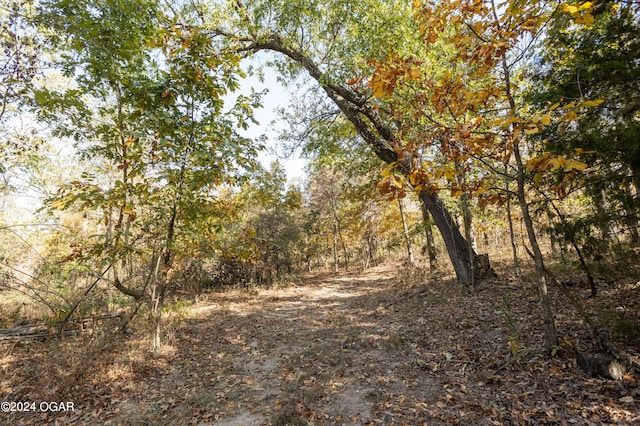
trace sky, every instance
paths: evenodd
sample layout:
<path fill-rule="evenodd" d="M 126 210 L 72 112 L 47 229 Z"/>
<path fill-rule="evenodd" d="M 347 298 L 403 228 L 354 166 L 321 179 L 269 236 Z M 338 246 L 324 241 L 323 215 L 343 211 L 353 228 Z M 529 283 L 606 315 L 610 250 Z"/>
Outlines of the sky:
<path fill-rule="evenodd" d="M 277 112 L 278 108 L 286 108 L 291 101 L 295 87 L 286 88 L 277 80 L 275 71 L 265 66 L 264 71 L 264 79 L 263 83 L 256 76 L 250 76 L 241 81 L 241 90 L 235 94 L 250 94 L 252 86 L 257 93 L 267 88 L 268 92 L 262 97 L 263 108 L 255 110 L 255 118 L 260 125 L 253 125 L 242 135 L 252 138 L 258 138 L 262 135 L 266 135 L 267 150 L 260 154 L 260 160 L 264 167 L 268 167 L 274 160 L 279 160 L 287 173 L 288 182 L 292 183 L 304 177 L 305 160 L 299 157 L 300 152 L 295 152 L 291 158 L 280 158 L 274 153 L 277 151 L 278 131 L 287 124 L 278 120 Z M 256 66 L 260 65 L 264 58 L 259 57 L 242 65 L 246 68 L 250 65 Z"/>
<path fill-rule="evenodd" d="M 261 152 L 259 158 L 264 167 L 268 168 L 271 162 L 279 160 L 286 172 L 289 184 L 300 184 L 304 177 L 306 161 L 300 158 L 298 151 L 290 158 L 280 158 L 274 153 L 277 151 L 278 131 L 287 124 L 278 120 L 277 109 L 286 108 L 291 101 L 295 85 L 290 90 L 277 81 L 276 74 L 272 69 L 264 67 L 264 81 L 260 81 L 256 76 L 250 76 L 241 81 L 241 89 L 234 94 L 230 94 L 225 100 L 231 106 L 239 94 L 250 94 L 252 86 L 257 93 L 266 89 L 269 91 L 262 97 L 263 108 L 254 111 L 258 125 L 251 124 L 247 131 L 239 130 L 245 136 L 256 140 L 265 134 L 267 150 Z M 27 220 L 36 208 L 41 205 L 42 194 L 19 192 L 14 194 L 11 202 L 18 210 L 18 219 Z M 266 60 L 265 56 L 258 55 L 256 59 L 242 65 L 248 68 L 250 64 L 256 67 Z M 72 147 L 64 148 L 65 144 L 60 144 L 61 149 L 60 156 L 65 154 L 71 155 Z M 18 121 L 24 117 L 20 117 L 11 125 L 20 127 L 25 126 Z M 4 204 L 0 204 L 0 208 L 4 209 L 9 207 L 4 199 Z"/>

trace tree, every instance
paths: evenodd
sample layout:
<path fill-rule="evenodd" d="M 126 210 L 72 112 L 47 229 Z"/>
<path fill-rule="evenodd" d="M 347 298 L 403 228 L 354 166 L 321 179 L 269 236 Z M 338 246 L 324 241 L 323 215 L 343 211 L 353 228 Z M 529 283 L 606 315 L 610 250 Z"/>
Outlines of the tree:
<path fill-rule="evenodd" d="M 61 0 L 44 2 L 42 20 L 48 24 L 52 40 L 57 41 L 57 66 L 75 84 L 65 90 L 41 89 L 36 94 L 38 117 L 56 126 L 56 135 L 74 139 L 82 155 L 93 160 L 94 168 L 85 172 L 81 178 L 62 187 L 51 201 L 51 206 L 58 209 L 75 208 L 86 211 L 97 211 L 103 224 L 101 236 L 87 250 L 96 268 L 108 268 L 113 286 L 137 302 L 149 304 L 154 324 L 153 349 L 159 350 L 161 317 L 164 300 L 179 260 L 201 250 L 214 250 L 220 217 L 226 214 L 225 200 L 218 197 L 220 187 L 235 185 L 246 171 L 255 167 L 258 145 L 238 134 L 236 128 L 246 127 L 259 96 L 239 97 L 234 107 L 226 111 L 222 96 L 237 88 L 241 73 L 238 56 L 218 51 L 200 27 L 176 23 L 180 18 L 163 12 L 154 1 L 80 2 Z"/>
<path fill-rule="evenodd" d="M 303 238 L 303 232 L 304 212 L 302 208 L 302 195 L 299 189 L 294 186 L 286 186 L 286 172 L 278 162 L 273 162 L 268 170 L 259 170 L 254 173 L 250 182 L 243 187 L 240 196 L 243 200 L 243 205 L 245 210 L 243 220 L 250 229 L 252 236 L 249 241 L 253 248 L 253 253 L 250 261 L 255 264 L 256 274 L 255 281 L 262 283 L 269 283 L 277 278 L 293 272 L 294 267 L 304 257 L 305 245 Z"/>
<path fill-rule="evenodd" d="M 15 0 L 9 2 L 0 9 L 0 120 L 5 119 L 12 102 L 19 101 L 28 91 L 33 79 L 39 70 L 41 44 L 30 21 L 34 12 L 35 7 L 31 0 Z"/>
<path fill-rule="evenodd" d="M 315 225 L 325 229 L 321 232 L 334 234 L 334 264 L 337 270 L 339 252 L 338 247 L 342 248 L 344 258 L 349 259 L 359 241 L 361 246 L 362 260 L 365 267 L 378 261 L 382 240 L 396 241 L 395 231 L 403 229 L 407 250 L 411 250 L 409 230 L 403 213 L 397 214 L 399 198 L 388 199 L 380 196 L 375 184 L 381 178 L 379 161 L 370 155 L 370 149 L 362 143 L 352 124 L 328 98 L 324 103 L 305 96 L 292 108 L 280 113 L 290 126 L 280 134 L 280 139 L 289 145 L 286 149 L 302 145 L 302 152 L 310 161 L 308 168 L 308 185 L 307 189 L 311 216 Z M 393 222 L 392 217 L 398 221 Z"/>
<path fill-rule="evenodd" d="M 15 170 L 29 168 L 33 165 L 42 141 L 24 132 L 13 132 L 9 131 L 10 126 L 5 126 L 10 117 L 15 117 L 20 103 L 25 102 L 34 79 L 41 68 L 40 57 L 42 46 L 32 22 L 35 7 L 31 0 L 15 0 L 0 7 L 0 124 L 4 124 L 0 130 L 0 175 L 4 181 L 0 183 L 0 191 L 10 188 L 11 175 L 15 175 Z"/>
<path fill-rule="evenodd" d="M 401 155 L 402 150 L 396 138 L 392 118 L 386 111 L 384 104 L 372 99 L 366 87 L 346 84 L 360 81 L 370 70 L 365 61 L 380 57 L 380 46 L 399 46 L 412 44 L 412 22 L 410 10 L 404 2 L 391 1 L 387 2 L 372 1 L 362 2 L 310 2 L 255 1 L 243 2 L 228 2 L 226 12 L 218 12 L 221 17 L 231 10 L 237 18 L 233 21 L 221 22 L 211 19 L 215 33 L 226 36 L 234 51 L 255 52 L 266 50 L 282 55 L 273 62 L 285 79 L 305 71 L 340 110 L 355 128 L 362 139 L 380 160 L 409 172 L 411 166 Z M 459 230 L 437 194 L 425 190 L 420 193 L 420 197 L 429 210 L 444 240 L 459 281 L 463 283 L 471 283 L 474 252 Z"/>
<path fill-rule="evenodd" d="M 386 61 L 379 62 L 369 84 L 376 96 L 389 97 L 396 92 L 394 107 L 398 121 L 411 124 L 401 129 L 405 157 L 419 158 L 419 149 L 436 148 L 440 160 L 439 167 L 416 167 L 407 178 L 416 187 L 431 187 L 433 192 L 439 190 L 438 181 L 443 177 L 450 182 L 452 195 L 470 194 L 480 197 L 483 202 L 500 199 L 490 191 L 505 166 L 512 171 L 511 177 L 516 183 L 516 193 L 536 268 L 536 280 L 543 314 L 546 352 L 552 353 L 557 339 L 553 315 L 547 289 L 547 273 L 530 209 L 527 189 L 532 181 L 534 185 L 540 182 L 544 169 L 561 169 L 569 173 L 586 168 L 586 164 L 574 159 L 535 155 L 527 162 L 523 156 L 534 151 L 540 129 L 551 124 L 551 112 L 560 105 L 551 106 L 546 111 L 532 112 L 522 100 L 522 91 L 515 83 L 524 79 L 526 66 L 532 59 L 532 48 L 555 10 L 537 2 L 512 2 L 503 10 L 499 10 L 497 4 L 471 1 L 446 1 L 436 5 L 426 2 L 415 2 L 415 14 L 427 53 L 418 56 L 406 55 L 401 51 L 391 50 Z M 429 125 L 423 132 L 417 132 L 412 123 L 420 119 Z M 468 172 L 477 167 L 485 169 L 471 180 Z M 572 111 L 557 120 L 570 121 L 577 114 Z M 565 105 L 565 109 L 570 110 L 576 106 Z"/>
<path fill-rule="evenodd" d="M 640 153 L 637 142 L 640 131 L 638 96 L 640 92 L 640 68 L 637 55 L 640 50 L 640 12 L 638 2 L 596 2 L 588 9 L 585 3 L 571 3 L 564 6 L 566 13 L 559 14 L 552 22 L 533 77 L 534 83 L 529 91 L 528 100 L 538 107 L 563 101 L 576 103 L 586 99 L 599 99 L 601 103 L 579 115 L 570 127 L 562 123 L 549 127 L 546 132 L 554 135 L 546 140 L 546 150 L 557 155 L 566 155 L 577 150 L 588 151 L 591 165 L 591 174 L 585 177 L 585 187 L 593 212 L 577 217 L 567 217 L 557 228 L 558 233 L 577 248 L 582 245 L 601 256 L 607 251 L 615 232 L 627 232 L 637 246 L 640 242 L 637 226 L 638 218 L 638 189 L 640 185 Z"/>

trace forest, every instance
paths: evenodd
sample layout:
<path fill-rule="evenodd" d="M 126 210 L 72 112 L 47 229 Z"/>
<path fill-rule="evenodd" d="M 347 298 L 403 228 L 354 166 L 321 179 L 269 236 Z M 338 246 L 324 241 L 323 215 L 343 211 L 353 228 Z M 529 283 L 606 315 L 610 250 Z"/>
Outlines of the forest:
<path fill-rule="evenodd" d="M 2 0 L 0 12 L 0 424 L 399 425 L 640 424 L 640 2 L 634 0 L 68 0 Z M 295 155 L 304 159 L 303 177 L 292 178 L 285 161 Z M 268 93 L 277 83 L 291 95 L 284 105 L 273 105 Z M 273 123 L 257 120 L 263 110 Z"/>

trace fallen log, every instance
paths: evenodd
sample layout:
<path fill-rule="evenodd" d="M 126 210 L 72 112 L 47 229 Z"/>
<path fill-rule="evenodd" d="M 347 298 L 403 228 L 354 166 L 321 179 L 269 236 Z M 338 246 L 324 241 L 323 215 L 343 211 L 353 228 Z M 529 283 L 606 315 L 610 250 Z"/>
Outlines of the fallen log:
<path fill-rule="evenodd" d="M 33 340 L 45 340 L 56 333 L 55 327 L 47 323 L 39 323 L 37 324 L 30 324 L 7 329 L 0 329 L 0 342 L 9 342 Z M 106 320 L 117 318 L 122 319 L 123 315 L 121 312 L 116 314 L 106 314 L 94 316 L 89 316 L 70 319 L 68 324 L 72 326 L 58 334 L 65 336 L 72 335 L 79 335 L 82 331 L 93 329 L 99 323 Z"/>

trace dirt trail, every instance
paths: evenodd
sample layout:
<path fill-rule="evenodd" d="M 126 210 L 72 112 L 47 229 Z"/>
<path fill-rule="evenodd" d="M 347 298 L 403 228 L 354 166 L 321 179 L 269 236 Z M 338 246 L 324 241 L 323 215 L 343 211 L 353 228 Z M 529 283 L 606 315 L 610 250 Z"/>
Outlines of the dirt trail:
<path fill-rule="evenodd" d="M 609 382 L 584 376 L 577 368 L 571 354 L 550 360 L 539 352 L 542 340 L 535 287 L 521 278 L 514 282 L 505 279 L 484 283 L 472 289 L 463 288 L 450 281 L 408 275 L 398 278 L 396 267 L 384 266 L 357 273 L 309 275 L 296 286 L 252 292 L 213 292 L 191 307 L 169 334 L 167 349 L 162 355 L 152 356 L 124 343 L 111 368 L 76 391 L 78 412 L 34 418 L 28 413 L 11 418 L 14 424 L 42 424 L 57 418 L 59 424 L 164 425 L 453 425 L 601 424 L 606 423 L 629 424 L 640 421 L 639 392 L 636 381 Z M 573 342 L 586 338 L 578 321 L 559 306 L 558 325 Z M 36 398 L 34 391 L 24 397 Z"/>
<path fill-rule="evenodd" d="M 192 365 L 201 363 L 202 358 L 209 360 L 204 377 L 194 384 L 190 403 L 182 402 L 170 416 L 175 420 L 182 419 L 190 412 L 178 414 L 183 408 L 206 404 L 201 414 L 200 424 L 234 425 L 289 424 L 325 423 L 330 424 L 363 424 L 372 419 L 376 405 L 386 392 L 394 392 L 400 399 L 408 386 L 419 387 L 425 397 L 430 396 L 432 381 L 425 376 L 419 381 L 402 383 L 408 376 L 402 370 L 407 367 L 406 358 L 390 356 L 389 351 L 399 343 L 390 339 L 389 324 L 384 324 L 386 316 L 378 300 L 388 297 L 387 290 L 394 276 L 388 268 L 379 268 L 357 276 L 313 276 L 301 286 L 263 292 L 243 300 L 220 298 L 193 311 L 197 316 L 197 323 L 183 330 L 179 340 L 188 340 L 187 351 L 177 351 L 174 371 L 163 378 L 164 381 L 180 383 L 188 375 Z"/>

